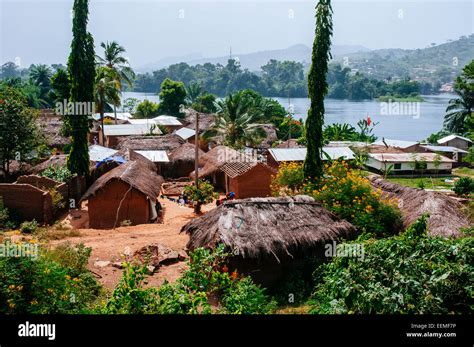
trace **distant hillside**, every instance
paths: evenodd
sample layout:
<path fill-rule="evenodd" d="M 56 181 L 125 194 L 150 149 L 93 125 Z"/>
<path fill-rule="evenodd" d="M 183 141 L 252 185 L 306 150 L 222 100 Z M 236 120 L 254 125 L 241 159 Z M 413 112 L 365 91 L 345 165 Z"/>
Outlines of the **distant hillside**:
<path fill-rule="evenodd" d="M 311 49 L 305 45 L 298 44 L 284 49 L 263 51 L 246 54 L 233 54 L 233 58 L 238 57 L 242 67 L 253 71 L 257 71 L 271 59 L 282 61 L 287 60 L 300 62 L 308 66 L 311 56 Z M 213 57 L 206 58 L 199 54 L 195 54 L 186 56 L 165 58 L 154 63 L 151 63 L 136 69 L 139 72 L 147 72 L 163 68 L 175 63 L 184 62 L 193 65 L 208 63 L 216 64 L 219 63 L 223 65 L 227 63 L 229 56 Z M 357 52 L 364 52 L 369 50 L 367 48 L 360 46 L 335 45 L 332 49 L 333 56 L 337 57 Z"/>
<path fill-rule="evenodd" d="M 409 50 L 399 49 L 385 49 L 347 54 L 349 68 L 358 70 L 362 73 L 367 74 L 379 79 L 384 79 L 390 76 L 396 78 L 402 78 L 408 76 L 413 79 L 419 80 L 449 82 L 453 80 L 455 76 L 459 74 L 462 68 L 474 58 L 474 34 L 458 40 L 422 49 Z M 340 56 L 333 60 L 343 64 L 344 58 Z"/>

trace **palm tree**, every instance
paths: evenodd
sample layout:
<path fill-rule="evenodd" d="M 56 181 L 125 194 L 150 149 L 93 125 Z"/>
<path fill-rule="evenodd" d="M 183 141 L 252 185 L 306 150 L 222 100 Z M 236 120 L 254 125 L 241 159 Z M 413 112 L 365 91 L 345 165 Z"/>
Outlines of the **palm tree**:
<path fill-rule="evenodd" d="M 236 93 L 228 95 L 224 100 L 219 100 L 216 104 L 217 110 L 217 114 L 214 126 L 204 135 L 207 137 L 218 137 L 222 135 L 224 144 L 233 148 L 241 148 L 248 144 L 257 142 L 259 138 L 263 138 L 265 134 L 260 124 L 253 123 L 260 115 L 258 109 L 254 107 L 252 100 L 248 98 L 241 92 Z"/>
<path fill-rule="evenodd" d="M 114 41 L 111 42 L 101 43 L 101 46 L 104 50 L 104 57 L 96 56 L 99 65 L 107 67 L 114 70 L 117 79 L 121 90 L 124 82 L 131 87 L 133 86 L 133 81 L 135 78 L 135 74 L 133 70 L 130 66 L 127 58 L 125 58 L 122 54 L 126 52 L 125 48 Z M 114 109 L 115 121 L 117 124 L 116 108 L 120 103 L 118 105 L 114 104 Z"/>
<path fill-rule="evenodd" d="M 472 96 L 468 92 L 460 90 L 456 90 L 456 93 L 459 97 L 455 99 L 451 99 L 447 108 L 445 117 L 444 122 L 444 126 L 451 132 L 462 134 L 466 132 L 466 123 L 468 119 L 473 111 L 473 103 Z"/>
<path fill-rule="evenodd" d="M 102 141 L 106 140 L 105 139 L 104 132 L 104 114 L 105 106 L 108 102 L 114 105 L 120 104 L 120 84 L 117 78 L 117 76 L 114 70 L 108 67 L 99 67 L 96 72 L 95 91 L 95 100 L 97 109 L 99 110 L 101 123 L 102 133 Z"/>
<path fill-rule="evenodd" d="M 52 71 L 48 66 L 43 64 L 33 65 L 29 72 L 29 77 L 31 84 L 39 88 L 40 93 L 40 97 L 44 102 L 44 103 L 49 105 L 48 98 L 48 91 L 49 93 L 51 83 L 50 80 L 52 76 Z"/>
<path fill-rule="evenodd" d="M 203 92 L 201 85 L 197 83 L 192 83 L 185 87 L 186 89 L 186 96 L 185 101 L 190 105 L 191 105 L 196 102 Z"/>
<path fill-rule="evenodd" d="M 452 132 L 463 134 L 469 130 L 468 122 L 474 109 L 474 83 L 472 82 L 474 79 L 474 60 L 473 60 L 464 67 L 461 75 L 457 77 L 454 88 L 458 98 L 450 100 L 446 112 L 444 123 L 445 128 Z"/>

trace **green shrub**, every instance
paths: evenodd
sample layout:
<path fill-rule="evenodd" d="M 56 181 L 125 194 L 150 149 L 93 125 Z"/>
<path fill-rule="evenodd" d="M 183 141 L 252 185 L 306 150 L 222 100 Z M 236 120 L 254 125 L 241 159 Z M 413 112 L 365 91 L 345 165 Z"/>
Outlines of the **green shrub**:
<path fill-rule="evenodd" d="M 335 161 L 332 164 L 325 164 L 324 175 L 317 184 L 305 184 L 304 191 L 309 195 L 313 197 L 318 201 L 326 208 L 340 217 L 348 221 L 357 227 L 362 232 L 374 233 L 380 235 L 392 234 L 399 231 L 402 227 L 401 216 L 398 206 L 398 201 L 394 198 L 390 198 L 384 195 L 380 190 L 374 191 L 368 180 L 360 175 L 358 171 L 351 169 L 345 162 Z"/>
<path fill-rule="evenodd" d="M 473 193 L 474 193 L 474 179 L 473 179 L 469 177 L 462 177 L 454 183 L 454 186 L 452 190 L 459 196 L 468 196 Z"/>
<path fill-rule="evenodd" d="M 101 313 L 124 314 L 150 313 L 159 314 L 207 314 L 215 312 L 231 314 L 238 314 L 243 313 L 248 314 L 269 313 L 276 305 L 265 295 L 264 290 L 254 284 L 250 278 L 243 277 L 234 272 L 229 275 L 225 263 L 228 256 L 223 246 L 219 246 L 213 251 L 201 248 L 191 253 L 188 263 L 188 268 L 174 284 L 166 282 L 157 289 L 152 288 L 144 289 L 143 284 L 147 272 L 146 265 L 127 264 L 122 278 L 105 307 L 99 309 Z"/>
<path fill-rule="evenodd" d="M 332 262 L 319 266 L 314 273 L 316 286 L 311 299 L 311 312 L 327 314 L 354 313 L 373 314 L 371 313 L 388 314 L 399 313 L 428 314 L 473 313 L 472 303 L 473 291 L 472 273 L 474 273 L 474 239 L 470 237 L 455 239 L 427 236 L 427 217 L 423 216 L 400 235 L 379 240 L 369 239 L 363 242 L 365 256 L 363 262 L 356 258 L 336 257 Z"/>
<path fill-rule="evenodd" d="M 83 313 L 87 312 L 99 295 L 99 286 L 90 272 L 83 270 L 79 271 L 80 267 L 70 267 L 56 261 L 54 256 L 50 255 L 49 251 L 40 249 L 38 258 L 22 256 L 18 257 L 0 257 L 0 313 L 17 314 L 50 314 Z"/>
<path fill-rule="evenodd" d="M 20 231 L 24 233 L 31 233 L 35 232 L 38 227 L 38 223 L 34 219 L 31 221 L 26 221 L 20 224 Z"/>
<path fill-rule="evenodd" d="M 73 175 L 66 166 L 53 165 L 48 167 L 40 174 L 44 177 L 46 177 L 54 180 L 58 182 L 68 182 L 73 176 Z"/>

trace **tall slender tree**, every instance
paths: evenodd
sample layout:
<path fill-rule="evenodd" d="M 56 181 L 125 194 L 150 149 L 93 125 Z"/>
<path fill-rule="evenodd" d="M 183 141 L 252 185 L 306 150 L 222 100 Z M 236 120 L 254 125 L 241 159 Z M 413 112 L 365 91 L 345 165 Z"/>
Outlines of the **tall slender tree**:
<path fill-rule="evenodd" d="M 88 8 L 89 0 L 75 0 L 73 7 L 73 37 L 71 45 L 71 52 L 68 59 L 68 71 L 71 89 L 70 92 L 70 101 L 76 103 L 92 103 L 94 99 L 95 61 L 94 43 L 92 35 L 87 30 L 88 16 L 89 12 Z M 72 137 L 72 145 L 67 161 L 67 165 L 70 171 L 80 176 L 87 176 L 89 173 L 89 163 L 88 142 L 89 122 L 87 114 L 75 114 L 66 116 L 67 121 Z"/>
<path fill-rule="evenodd" d="M 308 77 L 308 91 L 311 102 L 306 122 L 306 130 L 307 152 L 304 164 L 304 171 L 305 177 L 312 179 L 316 179 L 322 176 L 322 170 L 323 166 L 321 157 L 323 144 L 323 128 L 325 110 L 324 103 L 324 98 L 328 91 L 328 84 L 326 78 L 329 61 L 331 57 L 330 49 L 331 45 L 331 38 L 333 29 L 332 22 L 332 9 L 330 0 L 320 0 L 316 7 L 316 24 L 315 37 L 312 50 L 312 62 Z"/>
<path fill-rule="evenodd" d="M 120 102 L 120 82 L 116 78 L 116 72 L 111 68 L 106 66 L 104 67 L 100 67 L 97 69 L 95 89 L 95 98 L 97 109 L 100 114 L 101 127 L 102 135 L 102 141 L 105 141 L 104 126 L 104 117 L 105 107 L 107 103 L 112 103 L 114 106 Z"/>

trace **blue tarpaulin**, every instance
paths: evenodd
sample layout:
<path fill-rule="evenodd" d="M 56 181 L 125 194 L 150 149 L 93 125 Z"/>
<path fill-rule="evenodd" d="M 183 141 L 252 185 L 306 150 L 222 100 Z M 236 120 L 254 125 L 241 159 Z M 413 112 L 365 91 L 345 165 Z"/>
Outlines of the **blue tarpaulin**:
<path fill-rule="evenodd" d="M 110 156 L 97 163 L 95 167 L 97 168 L 106 163 L 115 162 L 119 164 L 122 164 L 128 161 L 123 157 L 121 156 Z"/>

